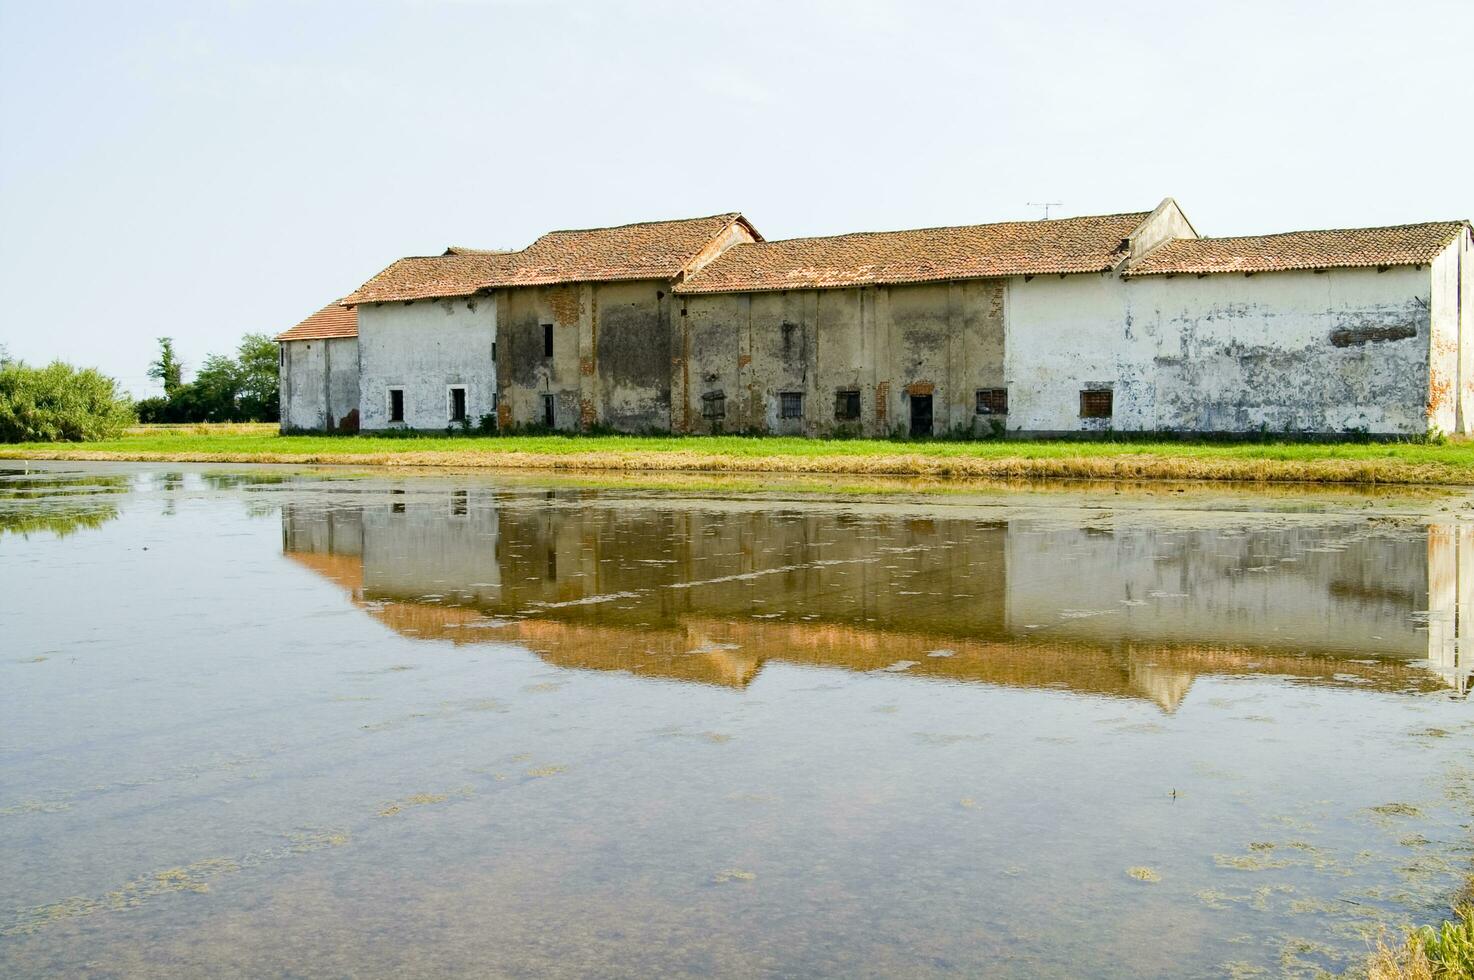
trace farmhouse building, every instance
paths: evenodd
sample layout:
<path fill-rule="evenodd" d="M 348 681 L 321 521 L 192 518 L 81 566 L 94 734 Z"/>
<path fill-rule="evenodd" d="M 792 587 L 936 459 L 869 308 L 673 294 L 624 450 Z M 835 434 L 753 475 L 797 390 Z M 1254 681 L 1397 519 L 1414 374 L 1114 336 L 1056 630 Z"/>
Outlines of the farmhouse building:
<path fill-rule="evenodd" d="M 1420 435 L 1431 429 L 1466 434 L 1474 424 L 1474 232 L 1467 221 L 1203 239 L 1170 197 L 1148 212 L 768 241 L 739 213 L 547 234 L 520 252 L 450 248 L 442 255 L 401 259 L 337 303 L 282 335 L 283 429 L 501 427 L 702 433 L 1039 435 L 1091 432 L 1154 432 Z"/>

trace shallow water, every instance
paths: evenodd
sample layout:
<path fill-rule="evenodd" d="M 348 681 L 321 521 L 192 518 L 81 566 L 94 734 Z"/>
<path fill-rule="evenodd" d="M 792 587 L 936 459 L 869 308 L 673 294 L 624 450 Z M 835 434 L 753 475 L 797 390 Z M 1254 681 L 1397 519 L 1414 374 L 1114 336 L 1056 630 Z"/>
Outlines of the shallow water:
<path fill-rule="evenodd" d="M 1474 715 L 1468 700 L 1474 598 L 1474 509 L 1462 495 L 978 488 L 962 493 L 588 486 L 542 478 L 269 468 L 2 463 L 0 489 L 0 971 L 5 976 L 410 976 L 890 975 L 1116 976 L 1310 975 L 1355 967 L 1380 928 L 1437 920 L 1474 866 Z"/>

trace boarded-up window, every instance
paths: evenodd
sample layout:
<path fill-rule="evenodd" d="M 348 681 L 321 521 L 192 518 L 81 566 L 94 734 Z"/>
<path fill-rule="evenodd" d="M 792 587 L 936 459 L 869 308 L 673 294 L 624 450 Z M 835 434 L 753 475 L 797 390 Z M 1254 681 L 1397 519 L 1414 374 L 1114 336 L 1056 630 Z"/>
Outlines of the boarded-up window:
<path fill-rule="evenodd" d="M 803 394 L 796 392 L 785 392 L 780 394 L 780 419 L 803 419 Z"/>
<path fill-rule="evenodd" d="M 705 393 L 702 397 L 702 417 L 709 420 L 721 419 L 725 417 L 725 396 L 723 391 L 719 390 Z"/>
<path fill-rule="evenodd" d="M 403 389 L 389 389 L 389 421 L 394 422 L 404 422 L 404 394 Z"/>
<path fill-rule="evenodd" d="M 976 393 L 976 414 L 983 415 L 1008 415 L 1008 393 L 1006 388 L 993 388 L 991 389 L 979 389 Z"/>
<path fill-rule="evenodd" d="M 835 419 L 840 420 L 854 420 L 859 419 L 861 414 L 859 389 L 837 390 L 835 402 Z"/>
<path fill-rule="evenodd" d="M 1113 392 L 1109 389 L 1094 389 L 1080 391 L 1080 417 L 1085 418 L 1110 418 L 1113 413 Z"/>

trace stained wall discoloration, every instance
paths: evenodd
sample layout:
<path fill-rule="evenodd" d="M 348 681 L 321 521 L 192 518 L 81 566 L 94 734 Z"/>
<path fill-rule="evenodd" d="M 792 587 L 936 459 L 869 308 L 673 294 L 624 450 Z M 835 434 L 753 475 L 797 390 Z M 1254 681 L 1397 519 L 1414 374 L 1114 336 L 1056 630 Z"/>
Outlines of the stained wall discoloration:
<path fill-rule="evenodd" d="M 504 425 L 540 425 L 544 422 L 545 395 L 554 397 L 556 429 L 583 430 L 596 425 L 628 431 L 670 431 L 671 377 L 670 285 L 657 279 L 625 282 L 591 283 L 545 287 L 526 287 L 497 291 L 495 302 L 501 313 L 499 380 L 503 392 L 501 420 Z M 553 326 L 553 356 L 545 355 L 544 324 Z"/>
<path fill-rule="evenodd" d="M 1010 430 L 1026 433 L 1092 430 L 1237 432 L 1421 434 L 1426 430 L 1429 385 L 1430 295 L 1428 268 L 1400 267 L 1386 270 L 1360 269 L 1124 279 L 1112 274 L 1010 280 L 1007 378 L 1011 399 Z M 1114 413 L 1111 419 L 1080 419 L 1079 391 L 1092 383 L 1113 388 Z"/>
<path fill-rule="evenodd" d="M 1003 385 L 1003 283 L 980 281 L 883 287 L 683 296 L 685 315 L 675 317 L 683 336 L 685 360 L 676 367 L 691 379 L 681 411 L 686 431 L 757 432 L 822 436 L 843 432 L 882 436 L 909 424 L 912 394 L 932 396 L 934 432 L 974 429 L 976 389 Z M 716 420 L 702 418 L 702 395 L 714 390 L 727 394 L 726 417 Z M 839 392 L 858 392 L 859 419 L 838 418 Z M 782 418 L 783 393 L 803 395 L 803 418 Z"/>
<path fill-rule="evenodd" d="M 359 305 L 359 360 L 361 367 L 360 425 L 366 432 L 400 427 L 424 430 L 443 430 L 451 424 L 449 388 L 465 387 L 467 415 L 472 424 L 493 411 L 498 381 L 492 346 L 498 342 L 498 314 L 496 306 L 485 297 Z M 400 423 L 390 421 L 389 392 L 392 387 L 404 390 L 404 421 Z"/>
<path fill-rule="evenodd" d="M 672 338 L 670 322 L 671 295 L 668 284 L 640 281 L 627 283 L 597 284 L 594 289 L 597 300 L 593 353 L 599 395 L 595 402 L 598 423 L 626 431 L 669 431 L 672 382 L 670 364 Z"/>
<path fill-rule="evenodd" d="M 281 342 L 280 362 L 280 415 L 282 431 L 350 431 L 356 428 L 360 398 L 360 372 L 358 339 L 348 337 Z"/>
<path fill-rule="evenodd" d="M 1428 405 L 1429 425 L 1447 433 L 1467 434 L 1474 430 L 1474 308 L 1474 267 L 1474 239 L 1467 230 L 1434 260 L 1431 271 L 1432 310 L 1431 321 L 1432 337 Z"/>

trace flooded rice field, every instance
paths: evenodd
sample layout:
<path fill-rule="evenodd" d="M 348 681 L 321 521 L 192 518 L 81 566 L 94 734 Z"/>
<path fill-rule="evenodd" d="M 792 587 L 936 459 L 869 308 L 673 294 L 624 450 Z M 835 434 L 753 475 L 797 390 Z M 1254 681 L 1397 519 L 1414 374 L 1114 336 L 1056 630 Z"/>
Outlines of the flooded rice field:
<path fill-rule="evenodd" d="M 1474 710 L 1468 700 L 1474 607 L 1474 508 L 1468 495 L 1439 491 L 1236 492 L 1219 488 L 774 486 L 693 477 L 605 486 L 528 477 L 225 467 L 1 463 L 0 470 L 0 973 L 7 977 L 870 976 L 1311 976 L 1357 969 L 1380 930 L 1439 920 L 1474 870 Z"/>

